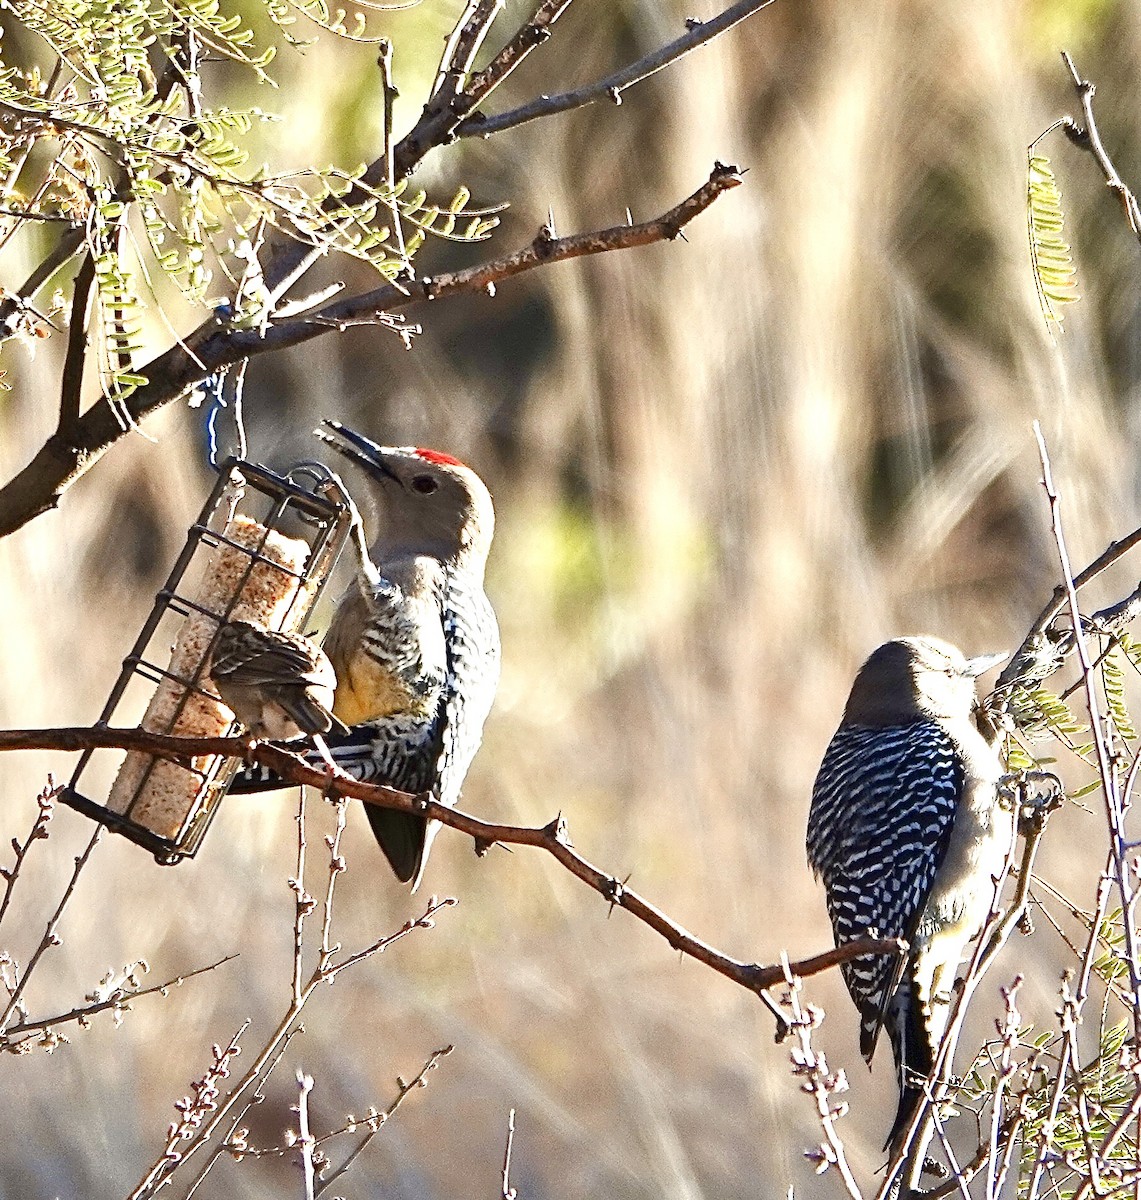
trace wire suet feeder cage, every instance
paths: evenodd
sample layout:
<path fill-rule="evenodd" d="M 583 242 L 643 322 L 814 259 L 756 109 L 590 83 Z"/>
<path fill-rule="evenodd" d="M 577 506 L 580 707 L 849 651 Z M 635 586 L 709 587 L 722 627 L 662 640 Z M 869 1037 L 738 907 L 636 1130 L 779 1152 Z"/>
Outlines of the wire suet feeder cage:
<path fill-rule="evenodd" d="M 348 535 L 352 513 L 337 475 L 319 463 L 300 463 L 283 476 L 257 464 L 231 457 L 220 466 L 218 480 L 129 654 L 97 724 L 103 728 L 123 720 L 150 733 L 192 737 L 217 737 L 236 731 L 233 715 L 219 700 L 209 676 L 210 658 L 220 627 L 233 618 L 288 632 L 303 630 Z M 206 754 L 181 763 L 144 751 L 88 750 L 83 753 L 61 800 L 153 853 L 160 863 L 173 864 L 196 853 L 242 758 Z M 88 797 L 106 788 L 107 801 L 101 805 Z M 117 756 L 117 773 L 109 777 Z"/>

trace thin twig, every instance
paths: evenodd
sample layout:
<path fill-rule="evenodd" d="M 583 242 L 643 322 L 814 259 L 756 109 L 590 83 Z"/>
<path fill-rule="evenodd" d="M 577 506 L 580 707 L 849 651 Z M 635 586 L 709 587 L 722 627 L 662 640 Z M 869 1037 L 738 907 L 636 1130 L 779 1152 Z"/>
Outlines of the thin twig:
<path fill-rule="evenodd" d="M 264 1101 L 266 1082 L 284 1057 L 293 1039 L 303 1031 L 303 1027 L 295 1025 L 279 1043 L 273 1055 L 264 1063 L 261 1075 L 241 1105 L 237 1107 L 229 1128 L 208 1156 L 199 1173 L 187 1189 L 186 1200 L 191 1200 L 219 1159 L 226 1154 L 239 1159 L 249 1151 L 245 1138 L 249 1131 L 241 1128 L 241 1123 L 254 1106 Z"/>
<path fill-rule="evenodd" d="M 229 1063 L 240 1051 L 240 1043 L 251 1022 L 248 1017 L 225 1046 L 213 1045 L 212 1051 L 213 1060 L 201 1078 L 193 1082 L 191 1092 L 175 1106 L 181 1117 L 169 1126 L 166 1143 L 162 1153 L 131 1194 L 129 1200 L 145 1200 L 164 1187 L 173 1173 L 212 1133 L 241 1093 L 256 1078 L 262 1066 L 289 1031 L 280 1027 L 255 1063 L 232 1092 L 229 1100 L 218 1109 L 217 1098 L 221 1081 L 229 1076 Z M 210 1113 L 217 1113 L 213 1120 L 208 1118 Z"/>
<path fill-rule="evenodd" d="M 74 1008 L 68 1012 L 11 1025 L 0 1034 L 0 1047 L 11 1050 L 19 1047 L 21 1035 L 28 1035 L 74 1022 L 82 1022 L 101 1012 L 126 1006 L 137 999 L 158 993 L 164 994 L 171 989 L 181 987 L 186 980 L 211 972 L 239 956 L 236 952 L 225 956 L 208 965 L 185 972 L 163 983 L 132 991 L 117 988 L 112 995 L 102 1000 Z"/>
<path fill-rule="evenodd" d="M 317 988 L 326 984 L 340 971 L 366 957 L 381 953 L 416 930 L 432 928 L 439 911 L 456 903 L 451 899 L 439 900 L 432 899 L 422 916 L 409 920 L 399 929 L 374 943 L 367 949 L 327 968 L 315 970 L 303 987 L 300 1001 L 291 1000 L 286 1012 L 251 1066 L 223 1099 L 211 1098 L 208 1117 L 205 1113 L 193 1121 L 189 1115 L 173 1126 L 166 1147 L 130 1195 L 129 1200 L 148 1200 L 166 1185 L 175 1170 L 208 1143 L 247 1091 L 263 1077 L 262 1071 L 270 1061 L 279 1061 L 280 1044 L 294 1033 L 298 1017 Z M 236 1037 L 228 1049 L 215 1052 L 216 1063 L 206 1075 L 206 1085 L 216 1087 L 211 1081 L 228 1074 L 228 1061 L 237 1051 Z"/>
<path fill-rule="evenodd" d="M 0 301 L 0 341 L 10 336 L 17 326 L 12 320 L 49 281 L 81 251 L 85 244 L 85 229 L 81 224 L 62 232 L 59 238 L 31 273 L 23 285 L 13 293 L 6 293 Z"/>
<path fill-rule="evenodd" d="M 298 1087 L 298 1144 L 300 1148 L 304 1187 L 304 1200 L 315 1200 L 315 1180 L 316 1174 L 314 1158 L 315 1140 L 310 1130 L 308 1111 L 308 1097 L 314 1086 L 314 1079 L 298 1068 L 296 1075 Z"/>
<path fill-rule="evenodd" d="M 1049 503 L 1053 531 L 1067 591 L 1075 647 L 1080 663 L 1110 839 L 1109 871 L 1121 903 L 1126 968 L 1129 975 L 1135 1046 L 1141 1036 L 1141 991 L 1133 910 L 1136 900 L 1133 875 L 1127 860 L 1129 850 L 1115 762 L 1101 722 L 1093 664 L 1086 642 L 1084 623 L 1079 608 L 1060 515 L 1060 500 L 1053 481 L 1048 451 L 1037 421 L 1034 426 L 1043 473 L 1043 483 Z M 1062 1016 L 1064 1038 L 1062 1056 L 1051 1097 L 1051 1103 L 1036 1155 L 1027 1195 L 1034 1198 L 1046 1167 L 1046 1157 L 1052 1142 L 1051 1131 L 1057 1119 L 1067 1075 L 1074 1053 L 1074 1041 L 1080 1009 L 1070 997 L 1064 997 Z M 1093 1152 L 1091 1138 L 1083 1127 L 1087 1148 L 1086 1157 L 1090 1172 L 1075 1195 L 1088 1195 L 1091 1188 L 1097 1190 L 1098 1162 L 1104 1158 L 1129 1123 L 1119 1125 L 1097 1154 Z M 1100 920 L 1091 921 L 1091 935 L 1083 965 L 1083 983 L 1089 979 L 1086 963 L 1092 955 Z M 1098 912 L 1105 910 L 1104 889 L 1099 886 Z M 1136 774 L 1130 770 L 1129 787 Z"/>
<path fill-rule="evenodd" d="M 305 918 L 314 906 L 313 898 L 306 892 L 304 880 L 306 853 L 305 818 L 306 812 L 305 789 L 301 788 L 299 792 L 298 808 L 296 818 L 298 837 L 297 864 L 295 877 L 289 881 L 290 888 L 294 893 L 294 899 L 292 994 L 294 1006 L 301 1004 L 303 985 L 302 980 Z"/>
<path fill-rule="evenodd" d="M 31 975 L 45 952 L 51 947 L 59 945 L 62 940 L 58 932 L 59 922 L 68 904 L 75 892 L 79 877 L 104 833 L 104 827 L 98 826 L 83 852 L 76 857 L 73 871 L 63 894 L 46 927 L 42 938 L 9 997 L 8 1002 L 0 1018 L 0 1034 L 5 1031 L 12 1013 L 16 1011 Z"/>
<path fill-rule="evenodd" d="M 0 901 L 0 922 L 2 922 L 10 904 L 15 884 L 25 860 L 32 846 L 38 841 L 46 839 L 49 835 L 48 826 L 54 814 L 55 799 L 63 788 L 55 785 L 50 775 L 46 784 L 37 797 L 37 814 L 29 832 L 22 844 L 15 837 L 11 843 L 16 858 L 12 867 L 0 869 L 0 875 L 5 881 L 4 895 Z"/>
<path fill-rule="evenodd" d="M 551 28 L 574 0 L 542 0 L 535 9 L 530 19 L 518 29 L 514 35 L 482 70 L 470 76 L 459 102 L 470 108 L 485 101 L 525 60 L 533 50 L 544 43 L 551 35 Z"/>
<path fill-rule="evenodd" d="M 501 1200 L 516 1200 L 516 1190 L 510 1186 L 510 1170 L 514 1136 L 515 1132 L 515 1109 L 511 1108 L 508 1115 L 507 1130 L 503 1164 L 501 1182 Z"/>
<path fill-rule="evenodd" d="M 395 183 L 393 117 L 395 101 L 398 95 L 393 76 L 393 47 L 391 41 L 385 39 L 379 44 L 378 65 L 381 71 L 383 98 L 383 135 L 382 158 L 384 166 L 385 191 L 391 198 L 389 205 L 393 221 L 393 234 L 399 256 L 404 262 L 408 261 L 403 233 L 402 215 L 394 191 Z"/>
<path fill-rule="evenodd" d="M 1059 496 L 1054 485 L 1047 448 L 1039 424 L 1035 422 L 1034 427 L 1043 473 L 1043 483 L 1050 507 L 1051 521 L 1067 591 L 1076 649 L 1085 683 L 1086 700 L 1104 800 L 1117 886 L 1125 919 L 1123 923 L 1134 1014 L 1134 1038 L 1141 1045 L 1141 978 L 1138 973 L 1138 950 L 1132 921 L 1127 917 L 1134 898 L 1133 880 L 1127 860 L 1128 848 L 1116 773 L 1111 750 L 1103 733 L 1093 667 L 1086 639 L 1061 521 Z"/>
<path fill-rule="evenodd" d="M 1033 681 L 1040 681 L 1059 668 L 1072 647 L 1069 631 L 1065 631 L 1066 643 L 1048 636 L 1049 627 L 1066 606 L 1069 592 L 1064 584 L 1058 584 L 1051 599 L 1033 623 L 1026 637 L 996 681 L 994 692 L 1002 694 L 1028 675 Z M 1141 526 L 1113 542 L 1092 562 L 1072 579 L 1074 589 L 1079 591 L 1102 574 L 1141 543 Z M 1114 604 L 1096 615 L 1091 620 L 1116 621 L 1120 605 Z M 1035 660 L 1048 659 L 1047 666 L 1035 671 Z"/>
<path fill-rule="evenodd" d="M 541 96 L 526 104 L 492 116 L 476 113 L 462 121 L 454 130 L 458 137 L 485 136 L 537 119 L 578 108 L 603 100 L 620 103 L 622 92 L 647 78 L 771 4 L 774 0 L 740 0 L 721 13 L 705 21 L 689 20 L 685 33 L 673 41 L 623 68 L 580 88 L 558 94 Z"/>
<path fill-rule="evenodd" d="M 74 283 L 65 360 L 62 372 L 60 405 L 56 436 L 67 439 L 74 432 L 80 417 L 82 387 L 88 342 L 88 324 L 90 317 L 93 284 L 95 279 L 95 257 L 89 248 L 84 256 Z"/>
<path fill-rule="evenodd" d="M 1093 99 L 1096 85 L 1080 76 L 1068 51 L 1062 51 L 1061 56 L 1070 74 L 1082 108 L 1083 124 L 1079 125 L 1068 118 L 1063 121 L 1063 129 L 1072 142 L 1092 155 L 1101 170 L 1107 185 L 1117 196 L 1133 234 L 1141 241 L 1141 208 L 1133 192 L 1123 181 L 1102 142 L 1093 113 Z"/>
<path fill-rule="evenodd" d="M 345 861 L 340 852 L 340 844 L 346 825 L 347 800 L 337 799 L 334 803 L 336 811 L 336 823 L 334 833 L 327 840 L 330 856 L 329 875 L 323 906 L 321 938 L 318 967 L 325 970 L 333 954 L 340 949 L 339 944 L 334 945 L 331 940 L 334 892 L 337 880 L 346 867 Z"/>
<path fill-rule="evenodd" d="M 812 1096 L 824 1140 L 813 1155 L 817 1162 L 818 1172 L 830 1168 L 836 1168 L 851 1200 L 862 1200 L 862 1196 L 846 1157 L 845 1149 L 836 1127 L 836 1120 L 848 1110 L 845 1103 L 833 1107 L 833 1096 L 848 1089 L 844 1072 L 830 1073 L 823 1052 L 816 1051 L 812 1045 L 812 1032 L 823 1018 L 823 1013 L 813 1006 L 803 1006 L 800 996 L 802 982 L 793 966 L 781 955 L 791 1017 L 789 1023 L 798 1044 L 792 1052 L 793 1074 L 802 1080 L 801 1089 Z"/>
<path fill-rule="evenodd" d="M 1033 868 L 1046 824 L 1046 813 L 1040 811 L 1030 818 L 1027 826 L 1014 895 L 1004 912 L 997 906 L 1002 887 L 1009 870 L 1009 863 L 995 883 L 995 900 L 991 918 L 982 931 L 962 982 L 954 998 L 946 1029 L 940 1042 L 930 1078 L 935 1082 L 918 1106 L 900 1142 L 897 1156 L 888 1166 L 884 1181 L 875 1200 L 885 1200 L 892 1195 L 901 1171 L 904 1176 L 904 1197 L 914 1190 L 922 1165 L 923 1155 L 931 1127 L 933 1103 L 941 1103 L 948 1091 L 947 1078 L 970 1002 L 983 977 L 1016 929 L 1029 903 Z"/>
<path fill-rule="evenodd" d="M 372 1114 L 361 1123 L 368 1127 L 366 1135 L 350 1153 L 340 1167 L 319 1181 L 315 1194 L 318 1198 L 335 1182 L 348 1172 L 373 1139 L 397 1111 L 411 1092 L 427 1087 L 430 1073 L 435 1070 L 442 1059 L 452 1053 L 454 1047 L 450 1044 L 433 1052 L 414 1078 L 409 1081 L 397 1080 L 398 1092 L 395 1098 L 383 1112 Z M 350 1131 L 345 1129 L 323 1137 L 319 1141 L 324 1142 L 338 1133 Z"/>

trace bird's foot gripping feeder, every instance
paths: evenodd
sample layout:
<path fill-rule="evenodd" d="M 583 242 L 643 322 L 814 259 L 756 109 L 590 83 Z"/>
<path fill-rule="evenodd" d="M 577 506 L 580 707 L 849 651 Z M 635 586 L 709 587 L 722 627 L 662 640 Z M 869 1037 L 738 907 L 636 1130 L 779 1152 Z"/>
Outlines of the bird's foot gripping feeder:
<path fill-rule="evenodd" d="M 210 659 L 219 628 L 233 618 L 292 633 L 303 628 L 349 532 L 350 512 L 335 476 L 317 463 L 299 464 L 285 478 L 259 465 L 231 458 L 222 464 L 218 480 L 142 630 L 103 709 L 98 725 L 139 724 L 146 732 L 188 737 L 218 737 L 233 730 L 233 713 L 220 702 L 209 678 Z M 195 756 L 186 766 L 143 751 L 85 750 L 61 800 L 152 852 L 160 863 L 174 863 L 195 853 L 241 759 L 219 755 Z M 108 795 L 104 806 L 88 798 L 97 792 Z"/>

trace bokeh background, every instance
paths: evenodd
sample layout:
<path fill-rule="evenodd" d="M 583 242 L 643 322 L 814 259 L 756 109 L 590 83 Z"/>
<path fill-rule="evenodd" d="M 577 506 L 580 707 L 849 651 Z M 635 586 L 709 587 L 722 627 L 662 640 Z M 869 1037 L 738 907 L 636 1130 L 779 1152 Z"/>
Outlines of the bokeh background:
<path fill-rule="evenodd" d="M 492 250 L 525 244 L 552 211 L 562 233 L 660 213 L 704 181 L 715 158 L 749 168 L 745 183 L 691 226 L 686 241 L 569 263 L 416 314 L 425 326 L 411 353 L 384 330 L 352 330 L 251 365 L 245 401 L 253 455 L 275 463 L 314 452 L 308 430 L 331 415 L 383 441 L 445 448 L 478 468 L 495 494 L 499 524 L 488 584 L 504 630 L 504 681 L 463 801 L 471 812 L 532 825 L 564 813 L 577 848 L 728 954 L 766 962 L 831 944 L 821 896 L 804 862 L 803 835 L 813 776 L 860 660 L 889 635 L 931 631 L 977 652 L 1016 645 L 1059 578 L 1030 425 L 1038 417 L 1051 447 L 1076 564 L 1138 524 L 1139 248 L 1091 162 L 1056 134 L 1044 144 L 1061 181 L 1083 296 L 1053 342 L 1040 315 L 1026 255 L 1026 143 L 1076 103 L 1057 51 L 1066 46 L 1097 87 L 1101 131 L 1125 178 L 1140 179 L 1141 8 L 1126 0 L 780 1 L 623 98 L 435 153 L 423 174 L 441 192 L 465 182 L 479 203 L 511 202 Z M 314 1074 L 313 1123 L 324 1129 L 379 1105 L 443 1043 L 457 1048 L 335 1190 L 349 1197 L 497 1196 L 508 1109 L 518 1110 L 512 1179 L 522 1196 L 707 1197 L 841 1194 L 801 1159 L 819 1136 L 769 1016 L 751 995 L 687 960 L 535 850 L 475 857 L 467 840 L 442 832 L 422 890 L 461 899 L 441 920 L 319 994 L 251 1126 L 256 1143 L 280 1143 L 298 1065 Z M 116 838 L 100 846 L 28 998 L 35 1014 L 70 1008 L 109 970 L 143 957 L 157 982 L 237 949 L 242 956 L 213 975 L 137 1005 L 118 1028 L 105 1016 L 58 1051 L 0 1062 L 0 1197 L 124 1195 L 159 1153 L 175 1102 L 247 1016 L 247 1062 L 283 1012 L 289 989 L 295 796 L 228 800 L 196 861 L 166 870 Z M 199 412 L 176 404 L 119 446 L 50 513 L 0 544 L 4 726 L 55 726 L 92 721 L 209 485 Z M 326 42 L 279 58 L 265 156 L 299 165 L 370 158 L 378 142 L 379 90 L 373 50 Z M 586 82 L 677 35 L 684 17 L 713 15 L 713 0 L 579 0 L 497 105 Z M 892 1084 L 886 1049 L 869 1077 L 856 1052 L 854 1015 L 837 975 L 813 979 L 807 993 L 829 1013 L 818 1042 L 853 1081 L 844 1135 L 862 1181 L 879 1166 Z M 390 879 L 358 810 L 351 812 L 336 936 L 354 948 L 424 909 Z M 61 348 L 4 349 L 12 390 L 0 399 L 0 474 L 18 470 L 53 428 Z M 63 810 L 28 864 L 0 944 L 25 962 L 89 832 L 83 818 Z M 400 127 L 414 120 L 458 3 L 427 0 L 385 20 L 395 41 Z M 1052 824 L 1044 871 L 1088 903 L 1102 818 L 1073 808 Z M 0 758 L 2 843 L 28 829 L 45 774 L 69 775 L 70 756 L 25 753 Z M 288 1161 L 219 1165 L 199 1195 L 264 1198 L 301 1188 Z M 1048 930 L 1011 947 L 1003 976 L 1030 970 L 1025 1008 L 1051 1012 L 1058 954 Z M 1129 564 L 1099 585 L 1093 604 L 1127 593 L 1138 576 Z M 511 0 L 488 44 L 497 45 L 528 7 Z M 429 244 L 422 271 L 459 261 L 455 248 Z M 979 995 L 978 1030 L 996 1004 L 997 977 Z M 16 284 L 29 264 L 10 253 L 0 279 Z M 332 820 L 317 808 L 310 846 Z"/>

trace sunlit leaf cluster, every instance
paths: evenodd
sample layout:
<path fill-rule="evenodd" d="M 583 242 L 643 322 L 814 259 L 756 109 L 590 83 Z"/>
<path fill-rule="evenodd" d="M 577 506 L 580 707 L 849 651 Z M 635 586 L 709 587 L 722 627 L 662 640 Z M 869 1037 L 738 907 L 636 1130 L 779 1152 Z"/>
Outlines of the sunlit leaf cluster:
<path fill-rule="evenodd" d="M 268 230 L 277 230 L 326 254 L 343 254 L 365 262 L 389 281 L 404 272 L 428 235 L 454 241 L 484 240 L 497 223 L 495 210 L 472 210 L 466 187 L 442 205 L 402 181 L 393 186 L 365 177 L 365 165 L 280 172 L 251 160 L 251 133 L 273 116 L 257 107 L 235 109 L 210 103 L 220 59 L 248 72 L 254 84 L 273 88 L 268 71 L 279 42 L 300 43 L 287 28 L 300 12 L 315 28 L 367 41 L 363 15 L 356 20 L 318 0 L 269 0 L 264 36 L 220 0 L 3 0 L 2 7 L 16 20 L 0 45 L 0 250 L 20 240 L 42 257 L 45 235 L 56 239 L 51 273 L 68 278 L 68 265 L 87 252 L 95 263 L 94 325 L 104 394 L 124 397 L 143 380 L 132 367 L 146 310 L 161 309 L 164 277 L 191 303 L 215 307 L 237 323 L 252 324 L 271 316 L 258 258 Z M 14 302 L 1 336 L 43 334 L 59 324 L 19 290 L 23 280 L 7 277 L 0 297 Z"/>
<path fill-rule="evenodd" d="M 1059 187 L 1047 157 L 1031 153 L 1028 158 L 1027 214 L 1031 261 L 1038 296 L 1043 315 L 1047 321 L 1060 324 L 1063 319 L 1062 305 L 1078 300 L 1071 250 L 1064 237 L 1064 218 Z"/>

